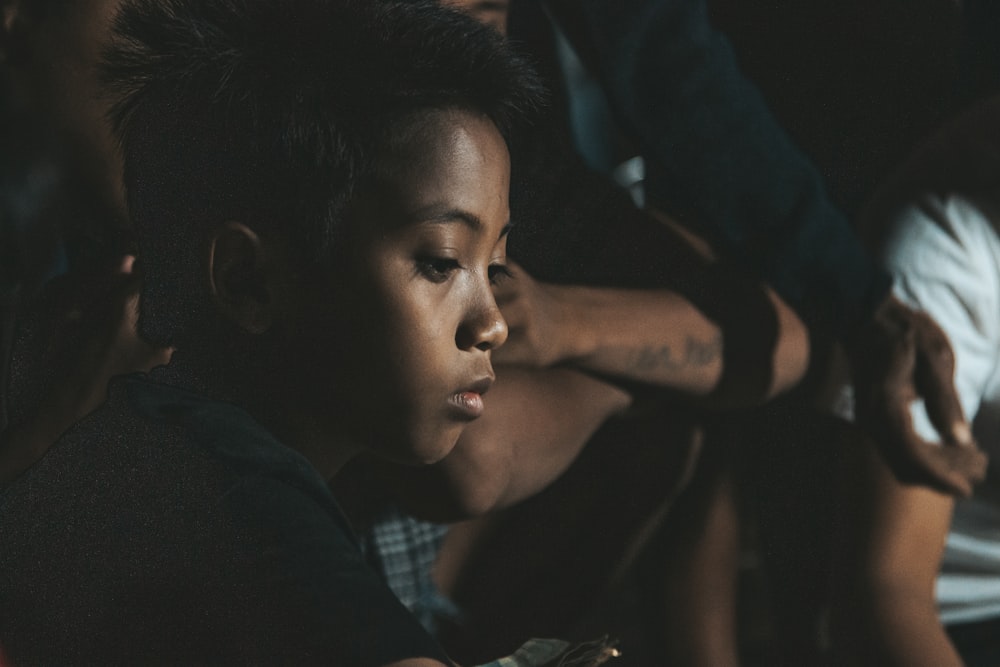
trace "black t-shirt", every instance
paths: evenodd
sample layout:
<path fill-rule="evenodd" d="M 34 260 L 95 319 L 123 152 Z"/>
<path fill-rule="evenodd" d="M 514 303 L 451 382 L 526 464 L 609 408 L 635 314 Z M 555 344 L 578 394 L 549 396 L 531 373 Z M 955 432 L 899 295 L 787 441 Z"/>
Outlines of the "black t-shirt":
<path fill-rule="evenodd" d="M 380 665 L 411 657 L 448 658 L 363 561 L 352 533 L 319 474 L 299 454 L 281 444 L 241 410 L 137 375 L 113 382 L 109 403 L 66 433 L 46 456 L 0 494 L 0 647 L 13 664 L 122 663 L 258 663 Z"/>

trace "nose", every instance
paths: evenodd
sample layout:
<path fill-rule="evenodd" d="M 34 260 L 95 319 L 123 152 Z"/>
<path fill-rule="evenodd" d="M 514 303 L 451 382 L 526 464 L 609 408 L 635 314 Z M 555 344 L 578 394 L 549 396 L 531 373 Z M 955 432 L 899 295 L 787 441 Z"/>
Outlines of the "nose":
<path fill-rule="evenodd" d="M 492 293 L 492 289 L 487 285 L 485 290 L 481 290 L 474 304 L 468 310 L 460 326 L 456 336 L 456 343 L 461 350 L 471 350 L 475 348 L 486 351 L 500 347 L 506 340 L 508 335 L 508 328 Z"/>

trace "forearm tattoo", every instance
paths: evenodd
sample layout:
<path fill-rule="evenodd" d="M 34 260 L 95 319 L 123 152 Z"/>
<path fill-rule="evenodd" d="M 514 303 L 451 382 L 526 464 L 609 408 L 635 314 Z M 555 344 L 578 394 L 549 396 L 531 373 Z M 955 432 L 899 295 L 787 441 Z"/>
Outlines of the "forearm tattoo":
<path fill-rule="evenodd" d="M 680 370 L 693 367 L 703 367 L 717 362 L 721 359 L 723 347 L 723 341 L 720 333 L 709 340 L 696 339 L 690 336 L 686 337 L 683 349 L 679 350 L 667 345 L 655 347 L 646 347 L 634 352 L 631 364 L 631 369 L 636 372 L 651 372 L 661 370 Z"/>

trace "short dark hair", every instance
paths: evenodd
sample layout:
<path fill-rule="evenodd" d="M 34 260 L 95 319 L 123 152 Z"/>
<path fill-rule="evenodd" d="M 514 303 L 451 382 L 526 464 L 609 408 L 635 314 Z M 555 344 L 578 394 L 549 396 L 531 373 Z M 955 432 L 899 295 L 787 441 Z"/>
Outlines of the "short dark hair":
<path fill-rule="evenodd" d="M 338 249 L 344 207 L 361 183 L 374 174 L 378 155 L 409 120 L 439 109 L 459 109 L 487 115 L 505 136 L 537 107 L 543 90 L 530 65 L 510 51 L 500 36 L 470 18 L 426 0 L 128 0 L 116 17 L 114 38 L 104 58 L 104 79 L 113 102 L 112 121 L 123 150 L 128 205 L 139 243 L 139 257 L 145 272 L 141 325 L 144 336 L 161 344 L 178 342 L 192 317 L 200 317 L 196 282 L 199 265 L 195 242 L 211 225 L 227 220 L 240 220 L 265 233 L 281 233 L 306 264 L 323 261 Z"/>

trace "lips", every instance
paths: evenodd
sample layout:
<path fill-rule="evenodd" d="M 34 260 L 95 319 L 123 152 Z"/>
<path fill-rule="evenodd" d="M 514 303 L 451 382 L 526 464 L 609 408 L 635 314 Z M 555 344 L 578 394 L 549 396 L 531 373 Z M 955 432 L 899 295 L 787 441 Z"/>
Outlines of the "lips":
<path fill-rule="evenodd" d="M 470 421 L 476 419 L 482 415 L 484 410 L 484 405 L 483 396 L 493 384 L 493 377 L 486 377 L 471 384 L 462 390 L 452 395 L 450 402 L 457 410 L 459 416 Z"/>

